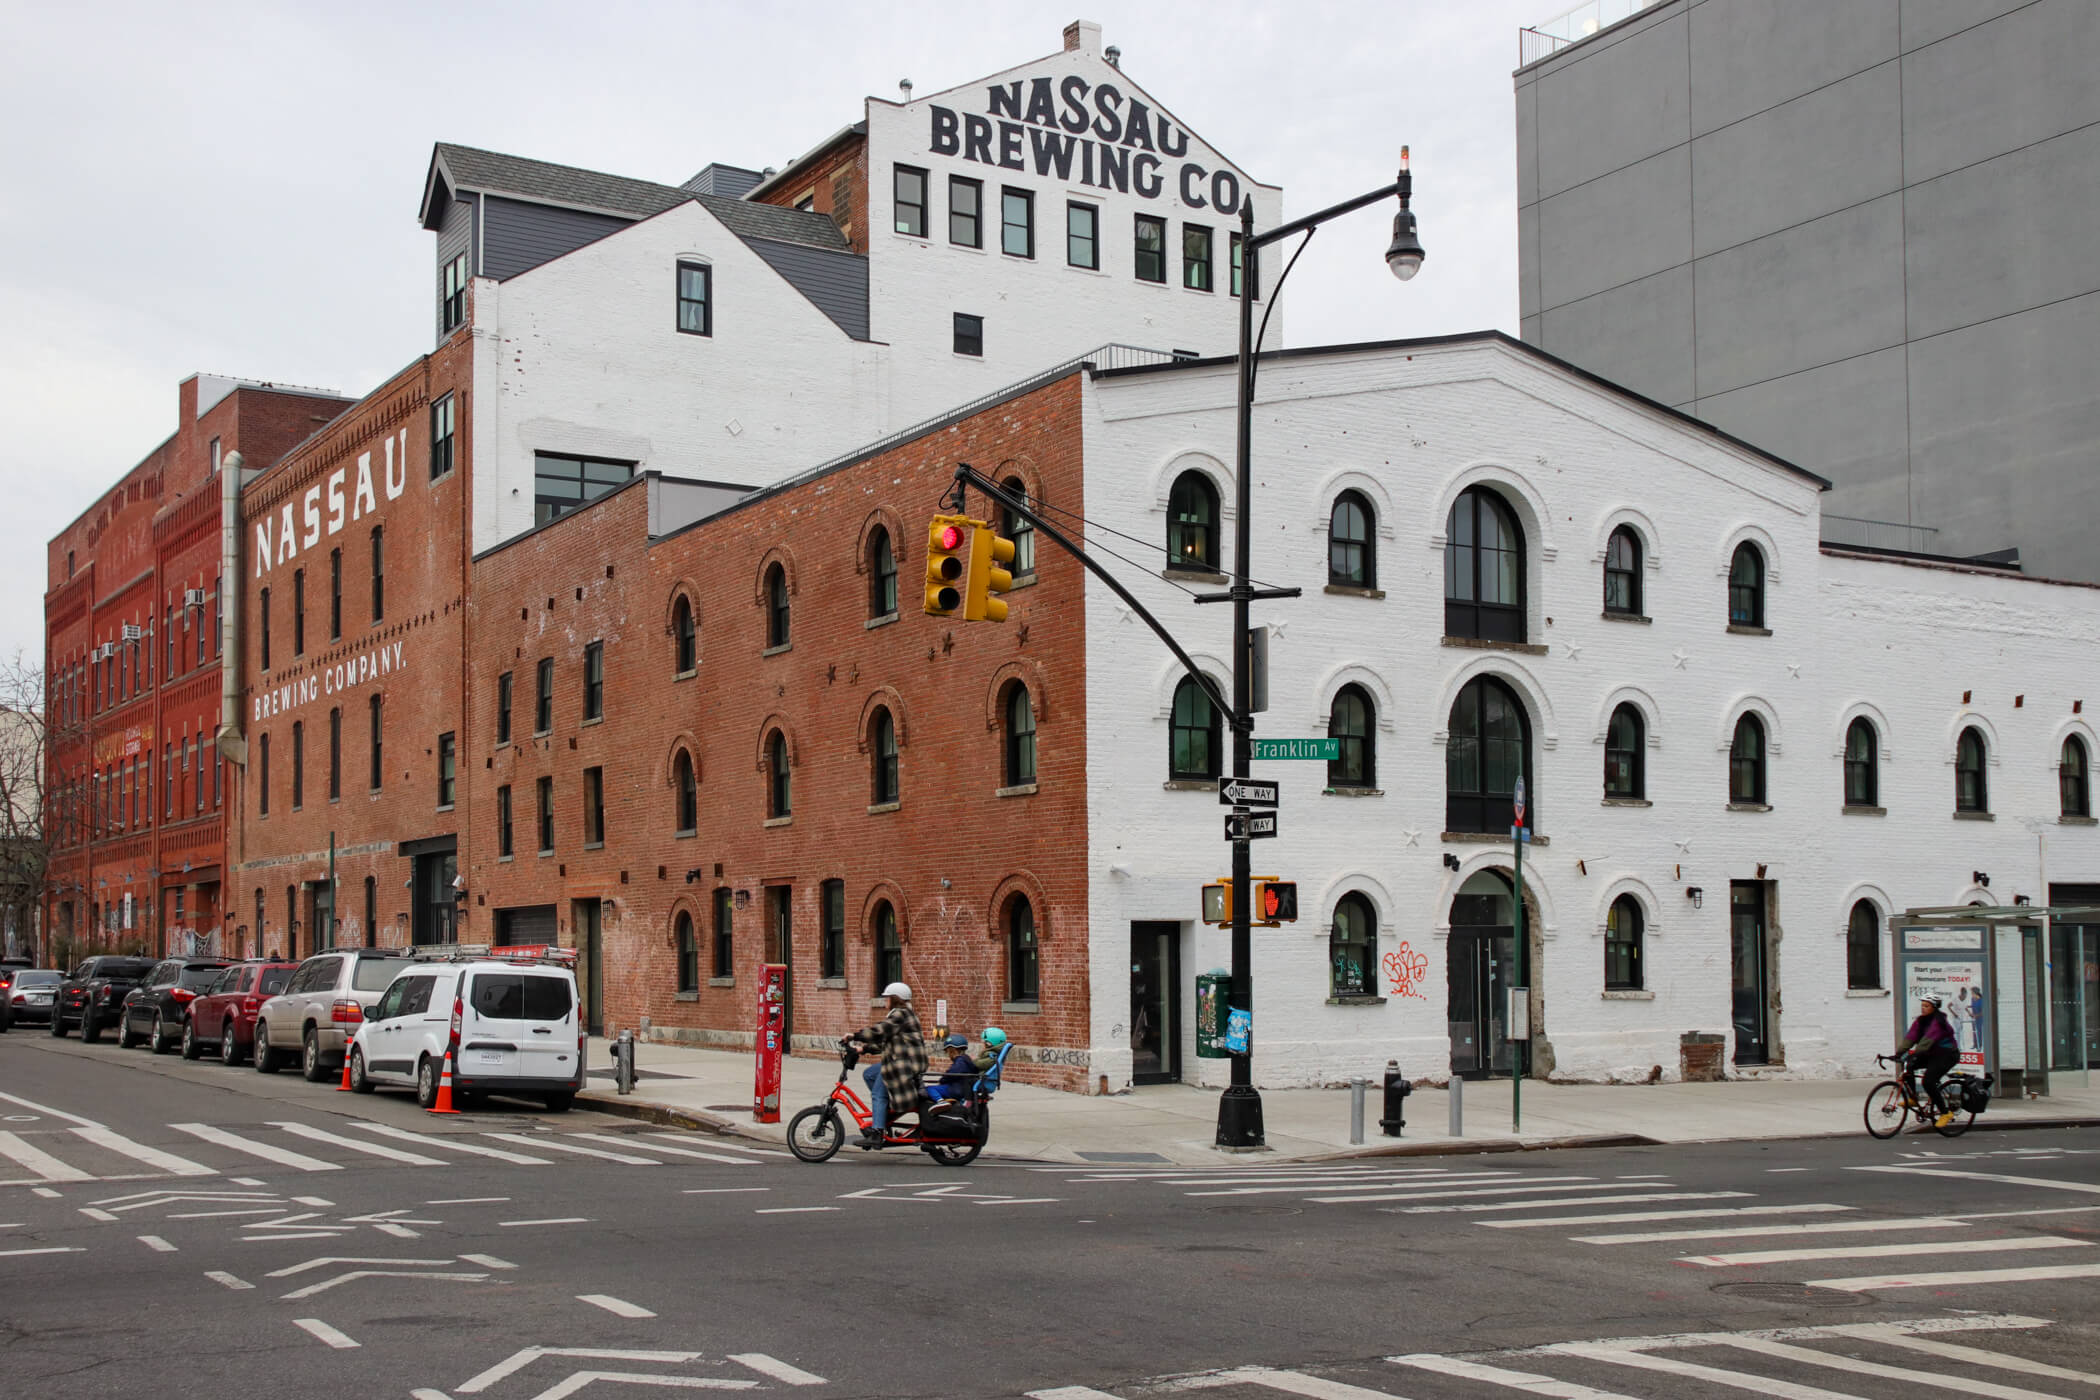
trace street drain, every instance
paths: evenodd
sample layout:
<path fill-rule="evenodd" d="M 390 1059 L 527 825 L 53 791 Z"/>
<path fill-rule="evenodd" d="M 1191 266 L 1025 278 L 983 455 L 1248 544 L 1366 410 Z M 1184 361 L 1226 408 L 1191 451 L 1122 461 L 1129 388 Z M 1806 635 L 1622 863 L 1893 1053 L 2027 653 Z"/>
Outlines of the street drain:
<path fill-rule="evenodd" d="M 1239 1216 L 1293 1216 L 1303 1214 L 1303 1210 L 1299 1208 L 1275 1205 L 1259 1206 L 1241 1206 L 1221 1205 L 1204 1208 L 1206 1213 Z"/>
<path fill-rule="evenodd" d="M 1712 1285 L 1711 1292 L 1750 1301 L 1831 1308 L 1863 1307 L 1875 1301 L 1864 1294 L 1786 1282 L 1736 1282 Z"/>

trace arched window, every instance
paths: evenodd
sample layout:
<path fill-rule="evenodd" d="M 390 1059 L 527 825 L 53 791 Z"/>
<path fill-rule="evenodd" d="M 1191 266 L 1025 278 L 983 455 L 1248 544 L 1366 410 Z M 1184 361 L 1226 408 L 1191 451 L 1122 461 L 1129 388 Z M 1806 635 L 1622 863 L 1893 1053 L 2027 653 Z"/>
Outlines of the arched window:
<path fill-rule="evenodd" d="M 1035 574 L 1035 530 L 1033 524 L 1024 517 L 1010 510 L 1002 509 L 1002 534 L 1015 545 L 1015 556 L 1008 567 L 1012 576 L 1017 580 Z M 1026 502 L 1028 496 L 1026 483 L 1019 476 L 1006 478 L 1001 484 L 1005 490 Z M 1033 507 L 1038 503 L 1028 502 Z"/>
<path fill-rule="evenodd" d="M 1330 518 L 1329 584 L 1337 586 L 1375 588 L 1375 547 L 1372 530 L 1373 513 L 1366 498 L 1359 492 L 1347 490 L 1335 499 Z"/>
<path fill-rule="evenodd" d="M 1222 727 L 1220 711 L 1205 688 L 1192 677 L 1185 676 L 1177 686 L 1173 700 L 1170 733 L 1170 781 L 1203 781 L 1219 778 L 1221 771 Z"/>
<path fill-rule="evenodd" d="M 1761 553 L 1755 545 L 1746 542 L 1739 545 L 1733 555 L 1729 577 L 1729 622 L 1733 625 L 1763 628 L 1765 613 L 1764 585 L 1765 568 Z"/>
<path fill-rule="evenodd" d="M 1844 802 L 1846 806 L 1878 807 L 1878 737 L 1871 722 L 1861 716 L 1853 720 L 1847 729 L 1844 763 Z"/>
<path fill-rule="evenodd" d="M 1746 713 L 1739 718 L 1731 743 L 1729 801 L 1734 804 L 1762 804 L 1766 802 L 1765 730 L 1761 720 L 1754 714 Z"/>
<path fill-rule="evenodd" d="M 872 928 L 874 951 L 875 991 L 894 982 L 903 980 L 903 958 L 895 911 L 889 901 L 880 901 L 875 906 L 872 917 Z"/>
<path fill-rule="evenodd" d="M 677 990 L 681 993 L 692 993 L 698 990 L 699 956 L 693 921 L 689 913 L 680 910 L 675 921 L 675 938 L 677 962 Z"/>
<path fill-rule="evenodd" d="M 2060 784 L 2061 815 L 2070 818 L 2090 818 L 2089 757 L 2084 741 L 2076 735 L 2066 737 L 2063 745 L 2059 770 Z"/>
<path fill-rule="evenodd" d="M 1327 787 L 1332 788 L 1368 789 L 1376 786 L 1375 762 L 1374 705 L 1360 685 L 1348 684 L 1338 691 L 1330 709 L 1327 735 L 1340 741 L 1338 757 L 1327 764 Z"/>
<path fill-rule="evenodd" d="M 697 830 L 697 786 L 694 767 L 690 754 L 681 748 L 674 758 L 675 820 L 675 833 L 679 835 L 692 835 Z"/>
<path fill-rule="evenodd" d="M 1465 490 L 1454 504 L 1448 521 L 1445 554 L 1445 632 L 1454 637 L 1520 642 L 1525 639 L 1524 594 L 1524 543 L 1515 516 L 1501 496 L 1488 488 L 1475 486 Z"/>
<path fill-rule="evenodd" d="M 1497 678 L 1483 676 L 1470 681 L 1460 692 L 1450 713 L 1447 746 L 1446 830 L 1461 832 L 1507 832 L 1513 824 L 1513 794 L 1517 779 L 1530 776 L 1528 718 L 1513 692 Z M 1536 827 L 1537 796 L 1529 794 L 1527 816 L 1529 824 Z"/>
<path fill-rule="evenodd" d="M 1361 893 L 1349 892 L 1338 902 L 1330 932 L 1330 986 L 1332 996 L 1377 996 L 1377 918 L 1370 901 Z"/>
<path fill-rule="evenodd" d="M 1631 703 L 1623 703 L 1615 708 L 1608 726 L 1605 747 L 1604 794 L 1606 798 L 1639 800 L 1645 797 L 1644 770 L 1645 722 L 1640 710 Z"/>
<path fill-rule="evenodd" d="M 1621 894 L 1613 901 L 1607 913 L 1604 974 L 1606 990 L 1641 990 L 1643 986 L 1643 914 L 1638 901 L 1630 894 Z"/>
<path fill-rule="evenodd" d="M 1011 787 L 1033 784 L 1037 781 L 1036 721 L 1026 686 L 1016 682 L 1009 686 L 1003 707 L 1005 723 L 1004 766 L 1004 786 Z"/>
<path fill-rule="evenodd" d="M 769 805 L 768 814 L 770 818 L 784 818 L 792 815 L 791 773 L 788 748 L 783 731 L 775 730 L 768 740 L 767 765 L 769 780 Z"/>
<path fill-rule="evenodd" d="M 870 726 L 871 782 L 871 802 L 876 805 L 899 802 L 899 755 L 894 721 L 889 708 L 877 708 Z"/>
<path fill-rule="evenodd" d="M 1025 896 L 1016 895 L 1009 902 L 1006 921 L 1008 964 L 1007 1002 L 1039 1002 L 1039 951 L 1036 923 L 1031 904 Z"/>
<path fill-rule="evenodd" d="M 1979 730 L 1972 726 L 1964 729 L 1958 738 L 1956 767 L 1957 785 L 1957 812 L 1982 813 L 1989 811 L 1986 771 L 1986 744 Z"/>
<path fill-rule="evenodd" d="M 790 614 L 789 593 L 785 570 L 781 564 L 776 563 L 767 570 L 765 582 L 767 605 L 767 648 L 786 646 L 790 641 Z"/>
<path fill-rule="evenodd" d="M 1603 608 L 1608 613 L 1639 616 L 1642 612 L 1641 579 L 1641 547 L 1639 539 L 1630 527 L 1622 525 L 1614 530 L 1609 539 L 1605 564 Z"/>
<path fill-rule="evenodd" d="M 1847 934 L 1847 958 L 1848 988 L 1854 990 L 1879 990 L 1882 986 L 1880 943 L 1880 920 L 1878 910 L 1871 901 L 1863 899 L 1855 903 L 1849 916 Z"/>
<path fill-rule="evenodd" d="M 672 628 L 674 639 L 674 675 L 683 675 L 693 672 L 697 666 L 697 634 L 694 611 L 689 599 L 682 596 L 674 603 Z"/>
<path fill-rule="evenodd" d="M 1219 506 L 1217 489 L 1203 472 L 1192 470 L 1181 473 L 1170 490 L 1168 516 L 1167 567 L 1215 572 L 1219 570 L 1217 540 Z"/>
<path fill-rule="evenodd" d="M 877 526 L 870 535 L 868 562 L 871 588 L 870 618 L 883 618 L 896 614 L 898 606 L 897 570 L 891 538 L 886 527 Z"/>

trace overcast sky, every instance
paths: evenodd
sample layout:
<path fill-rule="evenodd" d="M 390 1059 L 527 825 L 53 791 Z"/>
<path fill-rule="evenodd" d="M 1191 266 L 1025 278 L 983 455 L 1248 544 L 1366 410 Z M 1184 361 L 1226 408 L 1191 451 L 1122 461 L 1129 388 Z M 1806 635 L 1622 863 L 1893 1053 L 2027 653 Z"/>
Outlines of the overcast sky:
<path fill-rule="evenodd" d="M 174 430 L 178 381 L 198 370 L 362 394 L 429 347 L 434 252 L 415 216 L 433 142 L 444 140 L 676 184 L 709 162 L 778 167 L 861 114 L 864 95 L 894 98 L 901 78 L 926 95 L 1058 49 L 1066 21 L 1096 19 L 1132 77 L 1245 171 L 1283 186 L 1286 216 L 1302 214 L 1390 181 L 1401 143 L 1412 145 L 1425 270 L 1404 288 L 1381 265 L 1391 210 L 1377 206 L 1325 227 L 1294 273 L 1281 305 L 1289 345 L 1517 327 L 1513 96 L 1518 29 L 1568 7 L 1562 0 L 1392 0 L 1355 4 L 1072 0 L 1060 5 L 597 3 L 125 6 L 88 3 L 8 6 L 0 76 L 0 430 L 9 488 L 0 534 L 0 654 L 41 656 L 46 542 Z"/>

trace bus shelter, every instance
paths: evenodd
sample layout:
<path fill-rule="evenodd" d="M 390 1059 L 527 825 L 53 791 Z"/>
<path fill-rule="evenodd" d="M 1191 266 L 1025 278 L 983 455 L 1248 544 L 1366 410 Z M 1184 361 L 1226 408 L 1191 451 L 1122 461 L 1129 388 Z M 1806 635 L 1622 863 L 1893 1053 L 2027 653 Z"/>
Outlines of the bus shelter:
<path fill-rule="evenodd" d="M 2100 925 L 2100 905 L 1918 907 L 1890 917 L 1896 988 L 1901 995 L 1894 1005 L 1896 1035 L 1901 1038 L 1921 997 L 1935 995 L 1955 1028 L 1963 1068 L 1990 1077 L 1995 1095 L 2048 1095 L 2054 1045 L 2060 1042 L 2083 1046 L 2091 1039 L 2086 998 L 2051 996 L 2054 981 L 2052 927 Z M 2082 1057 L 2077 1069 L 2081 1082 L 2090 1082 Z"/>

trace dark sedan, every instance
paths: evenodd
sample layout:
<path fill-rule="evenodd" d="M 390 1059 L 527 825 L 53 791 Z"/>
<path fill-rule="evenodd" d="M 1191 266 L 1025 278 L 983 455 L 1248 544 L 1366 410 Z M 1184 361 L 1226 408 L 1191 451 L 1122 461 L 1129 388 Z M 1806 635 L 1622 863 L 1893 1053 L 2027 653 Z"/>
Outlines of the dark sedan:
<path fill-rule="evenodd" d="M 199 994 L 218 981 L 230 963 L 223 959 L 169 958 L 154 966 L 149 976 L 126 996 L 118 1029 L 119 1048 L 128 1048 L 145 1039 L 154 1054 L 169 1054 L 180 1043 L 190 1004 Z"/>
<path fill-rule="evenodd" d="M 14 1024 L 46 1024 L 51 1020 L 54 994 L 63 977 L 58 971 L 46 969 L 15 969 L 7 983 L 0 984 L 0 1031 L 4 1031 Z"/>
<path fill-rule="evenodd" d="M 118 1021 L 125 997 L 154 968 L 154 960 L 135 956 L 103 955 L 87 958 L 60 984 L 54 999 L 51 1035 L 62 1037 L 69 1026 L 79 1025 L 83 1040 L 91 1043 L 99 1039 L 100 1032 Z"/>

